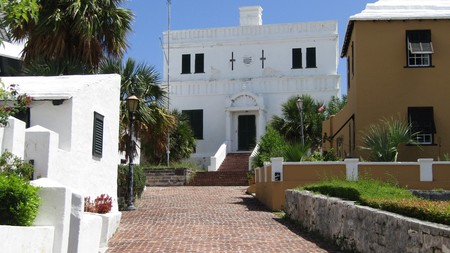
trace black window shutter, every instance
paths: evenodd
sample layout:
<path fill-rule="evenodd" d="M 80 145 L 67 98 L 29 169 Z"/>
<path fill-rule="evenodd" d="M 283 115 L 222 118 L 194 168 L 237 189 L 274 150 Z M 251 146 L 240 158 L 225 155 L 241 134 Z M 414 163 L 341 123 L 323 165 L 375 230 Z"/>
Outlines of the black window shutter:
<path fill-rule="evenodd" d="M 190 74 L 191 72 L 191 56 L 189 54 L 185 54 L 183 55 L 182 56 L 182 74 Z"/>
<path fill-rule="evenodd" d="M 204 54 L 196 54 L 195 57 L 195 73 L 204 73 Z"/>
<path fill-rule="evenodd" d="M 187 116 L 188 119 L 190 123 L 191 127 L 193 131 L 194 137 L 196 139 L 203 139 L 203 110 L 183 110 L 182 113 Z"/>
<path fill-rule="evenodd" d="M 93 137 L 93 140 L 92 155 L 96 157 L 102 157 L 103 145 L 103 136 L 104 120 L 104 116 L 94 111 Z"/>
<path fill-rule="evenodd" d="M 292 67 L 293 69 L 297 69 L 302 68 L 302 49 L 300 48 L 293 48 L 292 51 Z"/>
<path fill-rule="evenodd" d="M 307 58 L 306 68 L 315 68 L 317 67 L 316 62 L 316 48 L 307 48 L 306 51 L 306 60 Z"/>

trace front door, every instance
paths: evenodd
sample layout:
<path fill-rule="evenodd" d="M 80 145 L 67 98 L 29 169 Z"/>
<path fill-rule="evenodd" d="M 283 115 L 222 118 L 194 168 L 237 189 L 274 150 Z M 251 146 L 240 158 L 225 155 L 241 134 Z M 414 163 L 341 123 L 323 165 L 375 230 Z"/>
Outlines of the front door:
<path fill-rule="evenodd" d="M 238 116 L 238 151 L 248 151 L 254 148 L 256 140 L 256 119 L 255 115 L 242 115 Z"/>

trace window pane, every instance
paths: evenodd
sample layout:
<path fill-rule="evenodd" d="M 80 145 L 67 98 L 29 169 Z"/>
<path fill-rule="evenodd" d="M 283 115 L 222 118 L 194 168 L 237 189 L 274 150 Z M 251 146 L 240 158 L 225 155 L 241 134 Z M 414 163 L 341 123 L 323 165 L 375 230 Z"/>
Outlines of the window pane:
<path fill-rule="evenodd" d="M 187 116 L 188 119 L 191 125 L 191 127 L 193 131 L 195 139 L 203 139 L 203 110 L 183 110 L 182 113 Z"/>
<path fill-rule="evenodd" d="M 294 69 L 298 69 L 302 68 L 302 49 L 300 48 L 296 48 L 292 49 L 292 68 Z"/>
<path fill-rule="evenodd" d="M 436 132 L 435 124 L 434 122 L 433 107 L 408 107 L 408 121 L 412 128 L 412 132 L 418 133 L 417 137 L 417 141 L 422 144 L 431 144 L 433 141 L 433 136 Z"/>
<path fill-rule="evenodd" d="M 195 73 L 204 73 L 204 54 L 196 54 L 195 57 Z"/>
<path fill-rule="evenodd" d="M 316 48 L 307 48 L 306 53 L 307 62 L 306 65 L 307 68 L 316 68 Z"/>
<path fill-rule="evenodd" d="M 185 54 L 183 55 L 182 56 L 182 74 L 190 74 L 191 72 L 191 58 L 189 54 Z"/>

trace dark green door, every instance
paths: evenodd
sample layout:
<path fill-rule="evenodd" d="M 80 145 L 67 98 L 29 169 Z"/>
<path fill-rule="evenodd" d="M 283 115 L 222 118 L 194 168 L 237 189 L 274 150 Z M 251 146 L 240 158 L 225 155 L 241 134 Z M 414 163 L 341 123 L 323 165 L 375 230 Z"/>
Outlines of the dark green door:
<path fill-rule="evenodd" d="M 255 147 L 256 133 L 256 123 L 255 119 L 256 119 L 255 115 L 240 115 L 242 116 L 238 116 L 238 150 L 241 151 L 248 151 Z"/>

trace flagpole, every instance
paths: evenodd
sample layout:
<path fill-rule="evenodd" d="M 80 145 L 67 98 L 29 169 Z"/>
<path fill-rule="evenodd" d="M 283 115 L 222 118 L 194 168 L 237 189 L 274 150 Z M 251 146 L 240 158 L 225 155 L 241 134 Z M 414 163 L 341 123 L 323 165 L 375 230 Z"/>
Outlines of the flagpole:
<path fill-rule="evenodd" d="M 170 112 L 170 31 L 171 11 L 171 0 L 167 0 L 167 60 L 166 58 L 167 64 L 167 110 L 169 114 Z M 167 157 L 167 165 L 169 168 L 170 164 L 170 132 L 168 132 L 167 135 L 167 145 L 166 149 Z"/>

